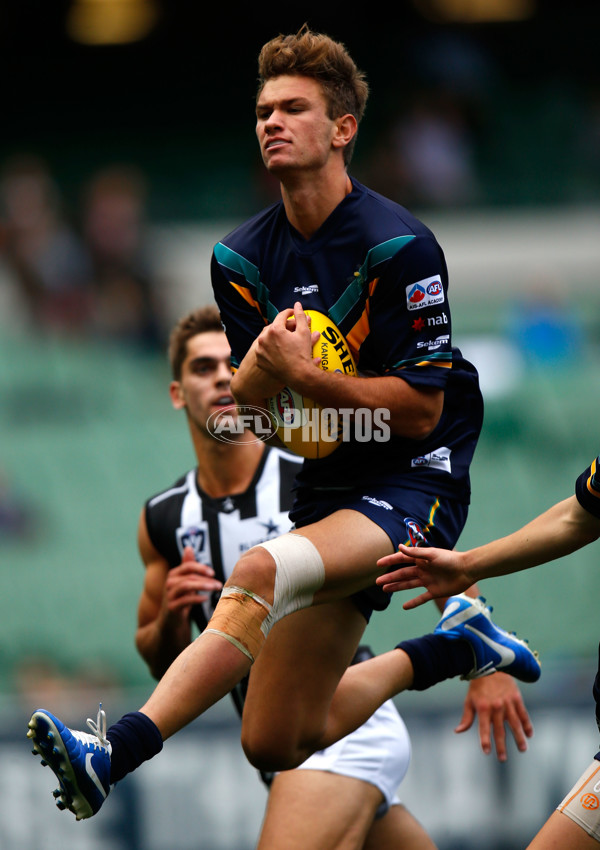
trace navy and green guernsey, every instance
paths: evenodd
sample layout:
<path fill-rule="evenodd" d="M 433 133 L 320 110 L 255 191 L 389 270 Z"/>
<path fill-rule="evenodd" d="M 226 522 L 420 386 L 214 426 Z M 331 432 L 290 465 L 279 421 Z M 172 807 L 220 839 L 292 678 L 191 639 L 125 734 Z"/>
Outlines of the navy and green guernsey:
<path fill-rule="evenodd" d="M 346 338 L 360 373 L 371 375 L 394 375 L 417 388 L 442 388 L 446 394 L 442 418 L 434 431 L 422 442 L 393 436 L 387 441 L 357 440 L 351 428 L 352 439 L 323 460 L 305 460 L 299 479 L 301 486 L 322 488 L 355 486 L 357 482 L 398 485 L 469 502 L 469 468 L 482 424 L 483 406 L 476 370 L 451 343 L 451 314 L 448 299 L 448 274 L 444 255 L 431 230 L 404 208 L 353 180 L 353 189 L 308 241 L 289 224 L 282 202 L 276 203 L 241 225 L 215 246 L 212 262 L 212 280 L 214 293 L 232 351 L 234 368 L 238 365 L 263 327 L 281 311 L 300 301 L 304 309 L 314 309 L 328 314 Z"/>

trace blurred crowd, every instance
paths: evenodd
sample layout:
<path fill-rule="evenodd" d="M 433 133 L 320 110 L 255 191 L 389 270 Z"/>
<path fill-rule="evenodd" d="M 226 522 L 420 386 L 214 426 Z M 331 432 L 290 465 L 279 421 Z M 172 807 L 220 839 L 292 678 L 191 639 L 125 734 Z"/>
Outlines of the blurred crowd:
<path fill-rule="evenodd" d="M 143 174 L 129 165 L 112 165 L 93 174 L 83 187 L 79 198 L 69 206 L 47 163 L 37 156 L 22 154 L 5 161 L 0 172 L 0 286 L 3 314 L 38 332 L 64 336 L 113 341 L 149 351 L 163 348 L 165 332 L 161 319 L 160 294 L 149 251 L 146 215 L 147 185 Z"/>
<path fill-rule="evenodd" d="M 123 347 L 136 354 L 164 354 L 166 342 L 165 311 L 161 303 L 161 292 L 148 243 L 147 184 L 141 172 L 130 166 L 112 165 L 91 175 L 76 203 L 69 205 L 47 163 L 38 157 L 22 154 L 5 161 L 0 168 L 0 326 L 4 332 L 14 328 L 40 338 L 106 343 Z M 0 541 L 35 539 L 41 518 L 29 499 L 22 495 L 11 477 L 0 468 Z"/>

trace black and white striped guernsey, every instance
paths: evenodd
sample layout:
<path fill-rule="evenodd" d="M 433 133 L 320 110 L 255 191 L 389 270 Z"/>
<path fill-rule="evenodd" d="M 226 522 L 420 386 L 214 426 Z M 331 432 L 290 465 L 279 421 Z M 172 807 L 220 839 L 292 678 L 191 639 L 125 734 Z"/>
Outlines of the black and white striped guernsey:
<path fill-rule="evenodd" d="M 216 578 L 222 582 L 228 578 L 241 554 L 251 547 L 288 531 L 291 526 L 288 516 L 294 497 L 293 490 L 295 477 L 301 466 L 302 458 L 276 448 L 266 447 L 251 484 L 244 493 L 213 499 L 198 488 L 196 467 L 189 471 L 170 487 L 145 502 L 145 516 L 150 541 L 172 568 L 181 564 L 183 549 L 188 545 L 194 549 L 197 561 L 213 567 Z M 212 599 L 192 609 L 192 617 L 201 630 L 206 626 L 218 599 L 218 592 Z"/>

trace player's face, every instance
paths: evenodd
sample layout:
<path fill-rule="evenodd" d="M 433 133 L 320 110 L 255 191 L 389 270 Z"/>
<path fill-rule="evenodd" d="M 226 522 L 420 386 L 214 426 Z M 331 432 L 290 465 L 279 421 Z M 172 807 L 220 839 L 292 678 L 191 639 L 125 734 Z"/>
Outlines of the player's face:
<path fill-rule="evenodd" d="M 209 417 L 214 414 L 229 409 L 233 412 L 235 403 L 230 390 L 231 375 L 230 362 L 230 349 L 225 333 L 217 331 L 209 331 L 192 337 L 187 343 L 187 354 L 182 366 L 181 381 L 171 383 L 171 397 L 175 407 L 186 409 L 189 417 L 202 432 L 206 431 L 206 424 Z"/>
<path fill-rule="evenodd" d="M 311 169 L 319 170 L 326 166 L 333 150 L 338 128 L 337 122 L 328 117 L 326 100 L 320 84 L 312 78 L 290 75 L 283 75 L 267 81 L 258 98 L 256 108 L 257 121 L 256 131 L 264 163 L 269 171 L 280 177 L 292 171 Z"/>

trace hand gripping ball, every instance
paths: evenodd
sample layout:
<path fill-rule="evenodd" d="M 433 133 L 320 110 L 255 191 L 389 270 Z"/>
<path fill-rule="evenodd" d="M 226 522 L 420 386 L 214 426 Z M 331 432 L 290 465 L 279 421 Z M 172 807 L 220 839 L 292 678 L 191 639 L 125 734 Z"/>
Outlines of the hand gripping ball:
<path fill-rule="evenodd" d="M 268 401 L 268 409 L 278 437 L 287 448 L 305 458 L 315 459 L 328 456 L 342 443 L 349 427 L 348 417 L 342 417 L 335 408 L 325 408 L 289 387 L 285 387 Z M 356 376 L 356 368 L 352 355 L 345 339 L 333 321 L 326 314 L 308 308 L 304 313 L 311 318 L 311 331 L 319 331 L 321 335 L 313 347 L 312 356 L 320 358 L 319 367 L 325 371 L 340 372 L 347 375 Z"/>

